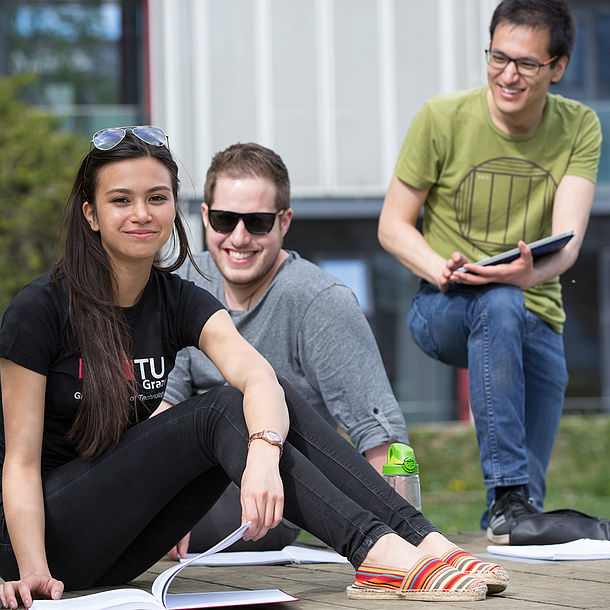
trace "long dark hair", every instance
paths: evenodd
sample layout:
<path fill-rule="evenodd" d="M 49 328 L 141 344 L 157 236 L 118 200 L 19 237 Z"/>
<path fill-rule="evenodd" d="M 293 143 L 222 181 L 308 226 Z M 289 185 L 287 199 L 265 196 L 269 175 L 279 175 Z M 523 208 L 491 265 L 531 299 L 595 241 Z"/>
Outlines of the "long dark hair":
<path fill-rule="evenodd" d="M 570 57 L 574 45 L 576 26 L 568 4 L 565 0 L 503 0 L 495 9 L 490 25 L 490 35 L 492 40 L 497 26 L 504 21 L 513 25 L 524 26 L 535 28 L 548 29 L 550 33 L 548 53 L 551 57 L 558 56 L 550 66 L 554 67 L 562 56 Z"/>
<path fill-rule="evenodd" d="M 170 173 L 173 193 L 176 203 L 179 189 L 178 168 L 167 146 L 150 146 L 128 131 L 122 142 L 110 150 L 99 150 L 93 147 L 79 166 L 63 217 L 61 230 L 65 235 L 65 252 L 51 272 L 51 279 L 56 287 L 62 276 L 66 277 L 69 295 L 69 339 L 79 348 L 82 361 L 82 396 L 75 420 L 69 433 L 80 456 L 88 460 L 94 459 L 106 449 L 115 445 L 126 428 L 137 421 L 138 389 L 127 367 L 131 347 L 126 320 L 122 309 L 117 305 L 116 292 L 117 282 L 108 256 L 101 243 L 100 234 L 92 230 L 83 212 L 83 203 L 87 201 L 95 207 L 95 197 L 100 171 L 111 163 L 140 158 L 153 158 L 162 163 Z M 187 257 L 193 261 L 178 205 L 171 240 L 172 251 L 177 250 L 177 257 L 172 262 L 164 261 L 158 253 L 152 266 L 160 272 L 171 272 L 180 267 Z"/>

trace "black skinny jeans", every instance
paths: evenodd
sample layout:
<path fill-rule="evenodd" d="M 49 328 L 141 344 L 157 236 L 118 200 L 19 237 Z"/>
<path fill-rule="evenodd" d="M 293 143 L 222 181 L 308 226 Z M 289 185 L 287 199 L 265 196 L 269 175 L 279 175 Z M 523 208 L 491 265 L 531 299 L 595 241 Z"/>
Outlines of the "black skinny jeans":
<path fill-rule="evenodd" d="M 123 584 L 135 578 L 164 556 L 203 517 L 232 479 L 239 485 L 246 461 L 248 434 L 243 415 L 241 393 L 229 387 L 220 387 L 184 402 L 126 431 L 119 444 L 92 462 L 77 459 L 51 472 L 43 482 L 46 518 L 46 550 L 51 574 L 64 582 L 68 590 Z M 416 546 L 426 534 L 437 530 L 413 507 L 392 490 L 358 452 L 301 399 L 286 382 L 282 382 L 289 407 L 291 426 L 280 465 L 285 494 L 285 515 L 287 519 L 321 539 L 358 567 L 372 546 L 382 535 L 394 531 Z M 0 546 L 0 576 L 6 580 L 17 580 L 19 575 L 2 514 L 0 520 L 3 542 Z"/>

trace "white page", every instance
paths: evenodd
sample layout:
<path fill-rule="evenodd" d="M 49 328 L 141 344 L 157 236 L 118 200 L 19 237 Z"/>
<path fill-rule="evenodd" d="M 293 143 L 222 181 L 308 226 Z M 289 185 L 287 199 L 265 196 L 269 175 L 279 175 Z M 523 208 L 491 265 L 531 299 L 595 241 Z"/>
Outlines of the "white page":
<path fill-rule="evenodd" d="M 213 592 L 189 594 L 175 594 L 167 596 L 167 609 L 183 610 L 197 608 L 204 608 L 274 603 L 296 601 L 299 599 L 285 593 L 278 589 L 273 590 L 234 591 L 226 592 Z"/>
<path fill-rule="evenodd" d="M 81 597 L 59 600 L 35 600 L 31 610 L 51 610 L 61 608 L 61 610 L 107 610 L 111 608 L 119 610 L 160 610 L 157 600 L 147 592 L 136 589 L 123 589 L 103 592 Z M 278 589 L 272 590 L 236 591 L 181 594 L 171 594 L 167 596 L 167 608 L 176 610 L 181 609 L 220 607 L 297 601 L 298 598 L 289 595 Z"/>
<path fill-rule="evenodd" d="M 189 553 L 186 560 L 180 561 L 193 561 L 190 565 L 205 566 L 266 565 L 272 565 L 292 562 L 291 558 L 281 550 L 273 551 L 252 551 L 230 552 L 215 553 L 215 554 L 202 557 Z"/>
<path fill-rule="evenodd" d="M 342 564 L 349 563 L 347 558 L 331 550 L 331 551 L 310 548 L 293 545 L 291 545 L 284 548 L 283 552 L 289 554 L 297 564 L 304 563 L 340 563 Z"/>
<path fill-rule="evenodd" d="M 574 541 L 560 544 L 548 545 L 524 545 L 520 546 L 516 545 L 511 546 L 489 545 L 487 548 L 488 553 L 495 555 L 555 561 L 562 560 L 587 560 L 610 559 L 610 540 L 579 539 Z"/>
<path fill-rule="evenodd" d="M 152 595 L 159 601 L 161 605 L 167 607 L 166 599 L 167 591 L 175 575 L 185 567 L 193 563 L 198 558 L 203 557 L 209 554 L 213 554 L 229 546 L 238 540 L 242 538 L 243 534 L 251 523 L 249 522 L 240 527 L 209 550 L 195 556 L 192 560 L 188 560 L 184 563 L 179 563 L 160 574 L 155 580 L 152 586 Z"/>
<path fill-rule="evenodd" d="M 186 561 L 192 561 L 191 565 L 217 566 L 254 565 L 269 565 L 289 563 L 348 563 L 347 559 L 335 552 L 290 545 L 281 550 L 269 551 L 249 551 L 216 553 L 204 557 L 189 553 Z"/>
<path fill-rule="evenodd" d="M 110 608 L 116 608 L 122 610 L 159 610 L 161 607 L 158 602 L 151 594 L 139 589 L 119 589 L 87 595 L 81 597 L 57 600 L 34 600 L 31 610 L 51 610 L 61 608 L 61 610 L 102 610 Z"/>
<path fill-rule="evenodd" d="M 176 574 L 188 565 L 194 564 L 194 560 L 198 559 L 226 548 L 241 538 L 250 524 L 246 523 L 209 550 L 193 557 L 190 561 L 171 567 L 156 578 L 152 588 L 156 596 L 139 589 L 124 589 L 112 590 L 79 597 L 59 600 L 35 600 L 31 610 L 57 610 L 59 604 L 62 610 L 162 610 L 164 606 L 170 609 L 206 608 L 295 601 L 299 599 L 289 595 L 278 589 L 272 590 L 236 591 L 178 594 L 167 594 L 168 588 Z"/>

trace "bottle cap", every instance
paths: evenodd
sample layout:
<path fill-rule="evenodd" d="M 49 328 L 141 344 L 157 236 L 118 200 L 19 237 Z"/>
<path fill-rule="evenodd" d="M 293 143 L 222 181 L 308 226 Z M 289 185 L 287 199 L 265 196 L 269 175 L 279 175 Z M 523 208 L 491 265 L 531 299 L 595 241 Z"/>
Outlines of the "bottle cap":
<path fill-rule="evenodd" d="M 415 459 L 414 452 L 410 446 L 402 443 L 392 443 L 388 450 L 387 464 L 383 465 L 383 474 L 406 475 L 414 475 L 419 473 L 419 466 Z"/>

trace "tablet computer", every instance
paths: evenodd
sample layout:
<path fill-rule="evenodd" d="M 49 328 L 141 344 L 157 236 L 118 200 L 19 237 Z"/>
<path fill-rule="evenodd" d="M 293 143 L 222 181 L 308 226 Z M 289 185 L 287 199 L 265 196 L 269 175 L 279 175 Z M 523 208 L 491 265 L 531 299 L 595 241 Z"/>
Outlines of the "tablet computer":
<path fill-rule="evenodd" d="M 571 230 L 560 234 L 551 236 L 529 243 L 528 245 L 532 251 L 533 258 L 536 258 L 559 250 L 567 244 L 574 235 L 574 231 Z M 516 259 L 521 255 L 518 247 L 472 264 L 479 266 L 487 266 L 508 263 Z M 460 272 L 469 272 L 461 266 L 457 271 Z"/>

